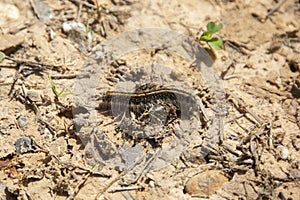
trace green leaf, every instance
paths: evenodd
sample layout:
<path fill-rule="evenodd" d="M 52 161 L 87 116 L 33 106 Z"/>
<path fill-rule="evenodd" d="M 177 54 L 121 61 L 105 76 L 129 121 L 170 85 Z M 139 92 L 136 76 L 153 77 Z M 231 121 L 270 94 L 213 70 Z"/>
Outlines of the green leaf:
<path fill-rule="evenodd" d="M 223 42 L 221 38 L 213 38 L 209 41 L 208 42 L 208 43 L 213 49 L 218 50 L 222 48 L 223 44 Z"/>
<path fill-rule="evenodd" d="M 210 31 L 206 31 L 201 35 L 203 36 L 207 36 L 211 35 L 211 32 Z"/>
<path fill-rule="evenodd" d="M 56 97 L 63 97 L 67 95 L 68 94 L 63 93 L 64 91 L 64 89 L 63 89 L 60 91 L 58 91 L 55 84 L 49 75 L 49 79 L 51 86 L 51 88 Z"/>
<path fill-rule="evenodd" d="M 64 90 L 64 87 L 58 94 L 57 96 L 61 96 L 63 94 Z"/>
<path fill-rule="evenodd" d="M 6 55 L 2 52 L 0 50 L 0 62 L 1 62 L 5 59 Z"/>
<path fill-rule="evenodd" d="M 223 25 L 221 23 L 217 24 L 213 22 L 209 22 L 207 25 L 207 31 L 211 33 L 212 34 L 217 32 L 222 29 Z"/>
<path fill-rule="evenodd" d="M 67 96 L 71 94 L 67 93 L 63 93 L 58 97 L 62 98 Z"/>
<path fill-rule="evenodd" d="M 201 35 L 200 40 L 201 41 L 210 41 L 212 38 L 210 34 L 204 34 L 207 33 L 206 31 L 205 33 Z"/>

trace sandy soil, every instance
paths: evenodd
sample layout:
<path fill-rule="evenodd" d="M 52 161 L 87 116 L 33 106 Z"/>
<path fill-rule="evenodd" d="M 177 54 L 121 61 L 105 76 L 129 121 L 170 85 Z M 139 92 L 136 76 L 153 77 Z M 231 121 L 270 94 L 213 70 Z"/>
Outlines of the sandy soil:
<path fill-rule="evenodd" d="M 300 2 L 295 0 L 267 1 L 231 0 L 149 1 L 111 0 L 98 1 L 68 0 L 27 0 L 23 1 L 1 0 L 0 5 L 0 51 L 8 55 L 0 64 L 0 199 L 267 199 L 296 200 L 300 198 Z M 122 118 L 117 111 L 107 114 L 97 111 L 100 99 L 108 91 L 123 91 L 126 95 L 139 91 L 146 92 L 130 98 L 140 101 L 138 105 L 143 108 L 151 104 L 150 119 L 159 121 L 149 125 L 133 112 Z M 200 66 L 194 61 L 198 54 L 191 50 L 198 45 L 197 40 L 206 28 L 206 24 L 211 21 L 223 24 L 223 29 L 216 35 L 224 40 L 223 49 L 214 52 L 211 59 L 203 48 L 207 44 L 200 44 Z M 173 94 L 192 97 L 196 110 L 182 109 L 180 116 L 173 112 L 176 104 L 168 102 L 167 107 L 176 119 L 167 125 L 159 124 L 166 116 L 161 112 L 164 102 L 171 98 Z M 152 91 L 152 87 L 159 87 L 162 92 L 153 94 L 156 104 L 147 102 L 147 91 Z M 147 124 L 137 126 L 135 122 Z"/>

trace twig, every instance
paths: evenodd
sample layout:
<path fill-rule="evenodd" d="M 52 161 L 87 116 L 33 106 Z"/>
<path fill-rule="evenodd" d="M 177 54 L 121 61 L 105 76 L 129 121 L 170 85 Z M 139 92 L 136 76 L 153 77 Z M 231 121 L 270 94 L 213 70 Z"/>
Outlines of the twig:
<path fill-rule="evenodd" d="M 13 92 L 16 84 L 19 78 L 19 75 L 22 70 L 22 66 L 19 66 L 15 74 L 14 79 L 9 92 L 8 95 L 10 97 L 12 97 Z"/>
<path fill-rule="evenodd" d="M 82 170 L 86 173 L 90 173 L 88 174 L 98 176 L 109 178 L 112 176 L 101 172 L 96 171 L 92 169 L 87 168 L 83 166 L 76 165 L 72 163 L 67 163 L 62 161 L 54 154 L 49 150 L 46 150 L 43 146 L 39 144 L 33 139 L 31 140 L 34 142 L 35 146 L 39 147 L 39 150 L 36 151 L 43 152 L 48 155 L 52 157 L 61 165 L 62 165 L 62 168 L 65 168 L 70 169 L 71 167 L 76 168 Z"/>
<path fill-rule="evenodd" d="M 141 186 L 131 186 L 133 187 L 128 187 L 118 188 L 114 188 L 108 191 L 110 193 L 118 192 L 127 191 L 136 190 L 143 189 L 143 187 Z"/>
<path fill-rule="evenodd" d="M 241 128 L 243 131 L 247 132 L 248 128 L 247 128 L 242 125 L 236 120 L 233 122 L 235 122 L 237 126 Z M 245 114 L 243 114 L 243 117 L 245 117 Z"/>
<path fill-rule="evenodd" d="M 238 97 L 231 93 L 229 94 L 238 102 L 239 106 L 240 106 L 252 116 L 257 122 L 260 126 L 263 124 L 263 121 L 248 108 L 246 107 L 245 103 L 242 102 Z"/>
<path fill-rule="evenodd" d="M 146 163 L 141 170 L 141 171 L 136 178 L 128 183 L 125 184 L 128 185 L 129 185 L 137 183 L 140 178 L 145 170 L 151 163 L 155 158 L 160 150 L 159 148 L 155 153 Z"/>
<path fill-rule="evenodd" d="M 244 55 L 249 55 L 249 52 L 245 51 L 250 49 L 245 45 L 235 42 L 235 41 L 226 40 L 225 39 L 224 44 L 226 44 L 233 49 L 234 49 L 239 52 L 243 54 Z"/>
<path fill-rule="evenodd" d="M 251 132 L 255 130 L 257 127 L 256 125 L 252 125 L 254 126 L 250 127 L 245 137 L 242 138 L 238 146 L 241 146 L 245 144 L 250 141 L 252 134 L 251 136 Z"/>
<path fill-rule="evenodd" d="M 52 65 L 35 62 L 27 60 L 18 59 L 8 56 L 7 56 L 4 58 L 12 61 L 16 63 L 18 68 L 15 74 L 13 83 L 12 84 L 11 88 L 8 95 L 9 97 L 13 97 L 12 96 L 14 89 L 15 86 L 20 77 L 20 74 L 23 69 L 23 66 L 29 66 L 34 69 L 39 70 L 44 70 L 48 69 L 50 70 L 54 69 L 59 72 L 61 71 L 59 67 L 61 67 L 61 65 Z M 74 76 L 76 77 L 75 74 Z"/>
<path fill-rule="evenodd" d="M 237 78 L 240 76 L 236 75 L 230 75 L 225 78 L 226 74 L 228 73 L 231 68 L 235 68 L 234 64 L 231 60 L 230 64 L 226 67 L 226 69 L 221 72 L 221 78 L 224 80 L 228 80 L 233 78 Z"/>
<path fill-rule="evenodd" d="M 80 189 L 87 180 L 91 174 L 90 172 L 88 173 L 84 176 L 82 181 L 80 181 L 72 193 L 73 194 L 70 194 L 68 198 L 65 200 L 73 200 L 78 193 Z"/>
<path fill-rule="evenodd" d="M 240 115 L 226 121 L 225 123 L 227 124 L 233 122 L 237 121 L 236 120 L 241 118 L 244 117 L 244 114 L 240 114 Z"/>
<path fill-rule="evenodd" d="M 219 118 L 218 123 L 219 138 L 221 142 L 221 144 L 224 140 L 224 124 L 226 113 L 227 112 L 223 112 L 221 113 L 216 113 L 216 115 L 215 116 Z"/>
<path fill-rule="evenodd" d="M 29 66 L 36 69 L 41 70 L 50 69 L 50 70 L 54 69 L 59 72 L 60 70 L 61 65 L 52 65 L 41 63 L 36 62 L 27 60 L 19 59 L 14 58 L 9 56 L 7 56 L 4 58 L 12 61 L 18 64 L 23 65 Z"/>
<path fill-rule="evenodd" d="M 117 181 L 122 177 L 128 173 L 131 169 L 130 170 L 126 170 L 121 173 L 115 178 L 106 186 L 96 195 L 95 200 L 96 200 L 109 188 Z"/>
<path fill-rule="evenodd" d="M 209 196 L 207 195 L 197 194 L 193 194 L 190 196 L 196 198 L 209 199 Z"/>
<path fill-rule="evenodd" d="M 270 124 L 269 128 L 270 127 L 269 142 L 269 147 L 272 149 L 274 149 L 273 140 L 272 128 L 272 124 L 273 124 L 271 120 L 269 124 Z"/>
<path fill-rule="evenodd" d="M 40 123 L 46 126 L 46 127 L 53 135 L 57 135 L 57 133 L 54 127 L 43 119 L 40 114 L 40 112 L 37 106 L 34 102 L 31 102 L 31 103 L 27 105 L 31 106 L 36 115 L 37 118 Z"/>
<path fill-rule="evenodd" d="M 73 164 L 74 163 L 69 163 L 63 162 L 59 159 L 56 157 L 55 157 L 59 162 L 62 165 L 68 167 L 66 168 L 72 167 L 77 168 L 81 170 L 85 171 L 91 174 L 91 175 L 95 175 L 103 177 L 109 178 L 112 176 L 110 175 L 96 171 L 92 169 L 87 168 Z"/>
<path fill-rule="evenodd" d="M 120 178 L 124 176 L 136 166 L 145 158 L 143 157 L 142 157 L 129 168 L 126 170 L 125 170 L 122 172 L 116 177 L 106 186 L 96 195 L 95 200 L 96 200 L 110 188 L 116 181 L 120 180 Z"/>
<path fill-rule="evenodd" d="M 76 78 L 76 74 L 67 74 L 65 75 L 51 75 L 50 78 L 53 79 L 71 79 Z"/>
<path fill-rule="evenodd" d="M 91 4 L 86 1 L 78 0 L 71 0 L 69 1 L 73 2 L 86 6 L 90 8 L 96 9 L 97 7 L 96 6 Z"/>
<path fill-rule="evenodd" d="M 209 121 L 209 118 L 204 105 L 203 105 L 202 101 L 200 97 L 196 95 L 196 98 L 198 102 L 200 109 L 203 115 L 204 120 L 205 122 Z"/>
<path fill-rule="evenodd" d="M 241 157 L 243 153 L 235 148 L 231 144 L 224 142 L 222 143 L 222 147 L 232 154 L 236 156 Z"/>
<path fill-rule="evenodd" d="M 267 14 L 265 18 L 266 19 L 275 12 L 279 9 L 286 0 L 282 0 L 276 4 Z"/>
<path fill-rule="evenodd" d="M 224 76 L 223 80 L 229 80 L 234 78 L 238 78 L 237 79 L 241 77 L 242 76 L 236 75 L 229 75 L 225 78 Z"/>
<path fill-rule="evenodd" d="M 40 148 L 39 151 L 43 152 L 56 160 L 57 160 L 60 165 L 65 168 L 70 169 L 70 167 L 76 168 L 85 171 L 85 173 L 87 173 L 83 178 L 83 180 L 81 180 L 73 191 L 69 196 L 67 199 L 68 200 L 73 200 L 78 193 L 83 184 L 84 184 L 91 175 L 99 175 L 103 177 L 111 177 L 110 175 L 104 174 L 100 172 L 97 172 L 92 169 L 88 169 L 84 167 L 78 166 L 72 163 L 67 163 L 63 162 L 54 154 L 51 151 L 47 150 L 36 142 L 36 141 L 32 139 L 32 140 L 36 146 Z"/>
<path fill-rule="evenodd" d="M 255 168 L 257 168 L 259 163 L 259 156 L 257 152 L 257 144 L 255 143 L 256 135 L 253 135 L 250 140 L 250 152 L 252 155 Z"/>
<path fill-rule="evenodd" d="M 16 94 L 15 98 L 19 100 L 23 103 L 29 106 L 34 112 L 36 116 L 38 121 L 47 127 L 52 134 L 56 135 L 56 132 L 54 127 L 47 122 L 41 117 L 40 112 L 37 106 L 27 95 L 27 90 L 24 84 L 22 84 L 23 96 L 20 94 Z"/>
<path fill-rule="evenodd" d="M 255 140 L 260 139 L 263 133 L 264 133 L 264 129 L 266 128 L 266 124 L 262 124 L 261 127 L 259 127 L 257 131 L 251 136 L 250 141 L 250 152 L 252 155 L 254 163 L 253 163 L 256 169 L 257 169 L 258 165 L 260 164 L 259 162 L 260 160 L 259 161 L 260 155 L 258 153 L 257 147 L 258 147 L 257 143 L 260 143 L 258 142 L 256 143 Z"/>
<path fill-rule="evenodd" d="M 82 6 L 83 6 L 81 2 L 78 6 L 77 18 L 75 19 L 78 21 L 80 21 L 81 14 L 82 10 Z"/>

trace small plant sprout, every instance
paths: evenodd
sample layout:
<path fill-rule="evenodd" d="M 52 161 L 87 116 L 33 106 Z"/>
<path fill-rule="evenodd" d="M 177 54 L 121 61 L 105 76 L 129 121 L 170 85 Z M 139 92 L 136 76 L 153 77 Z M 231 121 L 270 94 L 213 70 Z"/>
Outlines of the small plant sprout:
<path fill-rule="evenodd" d="M 216 33 L 220 30 L 221 30 L 223 26 L 220 22 L 219 24 L 213 22 L 209 22 L 207 25 L 207 31 L 204 32 L 201 36 L 199 40 L 199 42 L 203 41 L 207 43 L 210 47 L 216 50 L 220 50 L 223 45 L 223 42 L 221 38 L 216 37 L 212 37 L 212 34 Z"/>
<path fill-rule="evenodd" d="M 69 94 L 64 93 L 64 89 L 63 89 L 60 91 L 58 91 L 55 84 L 51 78 L 50 76 L 48 77 L 51 85 L 51 88 L 53 92 L 54 93 L 56 98 L 63 97 L 67 96 Z"/>
<path fill-rule="evenodd" d="M 6 55 L 2 52 L 0 50 L 0 62 L 1 62 L 5 59 Z"/>

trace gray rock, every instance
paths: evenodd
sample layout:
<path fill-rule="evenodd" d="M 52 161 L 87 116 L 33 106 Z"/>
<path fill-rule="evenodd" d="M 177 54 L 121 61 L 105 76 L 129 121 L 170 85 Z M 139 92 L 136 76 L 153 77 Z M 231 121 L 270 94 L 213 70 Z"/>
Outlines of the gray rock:
<path fill-rule="evenodd" d="M 20 116 L 17 121 L 18 121 L 18 124 L 21 129 L 22 129 L 26 126 L 27 122 L 28 122 L 26 117 Z"/>
<path fill-rule="evenodd" d="M 28 137 L 22 137 L 18 139 L 15 144 L 16 150 L 16 154 L 22 154 L 30 151 L 33 150 L 32 147 L 32 140 Z"/>

